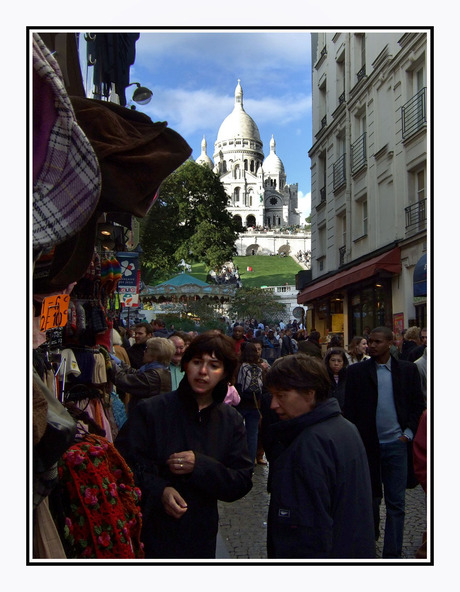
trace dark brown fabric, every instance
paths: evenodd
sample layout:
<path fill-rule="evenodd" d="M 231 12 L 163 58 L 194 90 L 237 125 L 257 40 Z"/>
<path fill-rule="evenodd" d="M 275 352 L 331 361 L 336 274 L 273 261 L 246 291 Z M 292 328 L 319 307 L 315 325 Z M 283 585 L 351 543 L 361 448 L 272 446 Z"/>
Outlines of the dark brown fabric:
<path fill-rule="evenodd" d="M 185 140 L 176 132 L 168 127 L 166 122 L 153 122 L 147 115 L 110 102 L 76 97 L 71 97 L 77 120 L 90 141 L 99 161 L 102 174 L 102 191 L 98 209 L 102 211 L 126 211 L 138 217 L 144 217 L 153 203 L 162 181 L 187 159 L 193 151 Z"/>
<path fill-rule="evenodd" d="M 93 216 L 79 234 L 56 246 L 52 260 L 43 265 L 37 260 L 34 271 L 34 293 L 50 293 L 64 289 L 70 284 L 81 279 L 90 264 L 95 245 L 97 221 L 102 212 L 125 212 L 138 217 L 144 217 L 155 200 L 160 183 L 190 156 L 192 149 L 178 133 L 168 128 L 166 122 L 155 123 L 145 114 L 105 101 L 75 97 L 70 97 L 80 126 L 89 140 L 98 158 L 102 176 L 102 189 L 99 201 Z"/>

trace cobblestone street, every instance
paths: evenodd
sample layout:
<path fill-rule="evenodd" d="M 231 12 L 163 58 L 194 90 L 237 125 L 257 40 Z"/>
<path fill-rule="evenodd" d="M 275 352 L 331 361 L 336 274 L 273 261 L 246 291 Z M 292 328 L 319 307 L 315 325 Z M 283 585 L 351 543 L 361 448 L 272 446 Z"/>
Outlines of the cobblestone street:
<path fill-rule="evenodd" d="M 254 487 L 243 499 L 233 503 L 219 503 L 220 524 L 219 529 L 220 540 L 218 546 L 217 558 L 227 559 L 266 559 L 266 540 L 267 526 L 266 521 L 268 512 L 269 498 L 266 488 L 266 482 L 268 474 L 268 466 L 256 465 L 253 479 Z M 418 486 L 414 489 L 406 491 L 406 514 L 403 547 L 403 558 L 414 560 L 416 552 L 421 543 L 423 533 L 426 529 L 426 503 L 425 494 L 422 487 Z M 376 544 L 377 558 L 381 557 L 383 542 L 383 537 L 385 518 L 385 507 L 382 501 L 381 508 L 381 535 Z"/>

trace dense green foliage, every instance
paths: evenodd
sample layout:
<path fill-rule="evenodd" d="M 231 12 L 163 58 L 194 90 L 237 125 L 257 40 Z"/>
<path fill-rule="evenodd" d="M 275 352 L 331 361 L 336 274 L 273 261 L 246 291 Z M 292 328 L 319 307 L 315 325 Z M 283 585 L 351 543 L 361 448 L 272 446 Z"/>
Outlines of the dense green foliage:
<path fill-rule="evenodd" d="M 229 312 L 229 318 L 241 320 L 251 318 L 255 318 L 265 323 L 271 324 L 285 317 L 286 313 L 285 305 L 281 302 L 279 297 L 268 291 L 257 288 L 243 288 L 237 291 L 234 299 L 232 300 Z"/>
<path fill-rule="evenodd" d="M 233 219 L 226 209 L 228 197 L 218 176 L 208 168 L 189 160 L 180 167 L 164 181 L 160 188 L 159 196 L 146 217 L 141 221 L 142 275 L 146 283 L 166 279 L 179 272 L 178 265 L 183 258 L 187 263 L 202 262 L 210 269 L 215 269 L 232 259 L 236 252 L 235 243 L 241 228 L 239 223 Z"/>

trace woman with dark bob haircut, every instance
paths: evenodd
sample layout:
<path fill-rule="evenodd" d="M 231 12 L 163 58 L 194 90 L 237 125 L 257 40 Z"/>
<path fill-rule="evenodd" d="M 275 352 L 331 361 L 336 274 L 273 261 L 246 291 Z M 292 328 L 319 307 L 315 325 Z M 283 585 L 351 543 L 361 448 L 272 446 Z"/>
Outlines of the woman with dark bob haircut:
<path fill-rule="evenodd" d="M 218 500 L 229 502 L 237 500 L 247 494 L 252 487 L 252 463 L 248 453 L 245 430 L 242 417 L 233 407 L 223 402 L 238 363 L 232 339 L 217 331 L 209 331 L 194 338 L 182 357 L 181 366 L 185 374 L 177 390 L 141 401 L 120 431 L 115 444 L 133 470 L 136 483 L 141 490 L 143 521 L 141 537 L 146 558 L 215 558 L 216 541 L 218 526 Z"/>
<path fill-rule="evenodd" d="M 329 396 L 329 392 L 331 384 L 329 377 L 322 359 L 302 353 L 298 353 L 292 355 L 277 359 L 268 372 L 266 376 L 266 385 L 269 391 L 272 388 L 283 390 L 296 390 L 300 392 L 306 392 L 312 389 L 316 394 L 316 402 L 325 401 Z"/>

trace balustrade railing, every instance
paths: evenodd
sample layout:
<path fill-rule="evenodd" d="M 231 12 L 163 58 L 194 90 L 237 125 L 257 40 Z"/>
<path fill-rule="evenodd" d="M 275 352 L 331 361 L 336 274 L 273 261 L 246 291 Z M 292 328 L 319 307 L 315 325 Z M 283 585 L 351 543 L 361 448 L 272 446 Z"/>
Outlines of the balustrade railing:
<path fill-rule="evenodd" d="M 403 139 L 406 139 L 424 127 L 427 121 L 426 116 L 426 88 L 423 88 L 415 95 L 401 108 L 402 122 L 402 135 Z"/>

